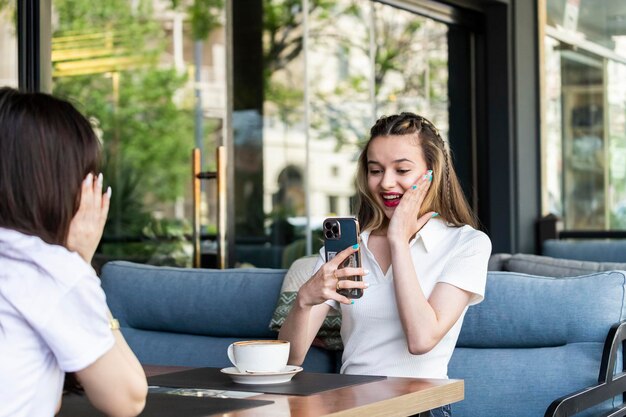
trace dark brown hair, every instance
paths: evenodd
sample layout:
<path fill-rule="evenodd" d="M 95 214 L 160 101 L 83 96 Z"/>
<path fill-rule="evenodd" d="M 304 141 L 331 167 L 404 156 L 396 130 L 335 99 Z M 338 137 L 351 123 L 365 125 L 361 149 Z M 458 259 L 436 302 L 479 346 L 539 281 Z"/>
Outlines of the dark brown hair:
<path fill-rule="evenodd" d="M 71 220 L 78 209 L 82 181 L 89 172 L 98 173 L 100 157 L 100 144 L 88 120 L 69 102 L 41 93 L 24 93 L 8 87 L 0 88 L 0 226 L 36 236 L 51 244 L 65 245 Z"/>
<path fill-rule="evenodd" d="M 429 211 L 436 211 L 444 220 L 455 226 L 469 225 L 476 228 L 479 223 L 466 200 L 452 164 L 449 149 L 434 125 L 424 117 L 408 112 L 404 112 L 400 114 L 380 117 L 370 131 L 370 138 L 361 153 L 358 161 L 357 180 L 357 216 L 363 231 L 369 229 L 376 230 L 386 222 L 386 217 L 369 190 L 368 183 L 368 163 L 367 154 L 370 143 L 377 137 L 394 136 L 403 136 L 410 140 L 414 140 L 417 146 L 421 147 L 428 169 L 433 171 L 432 183 L 417 215 L 418 217 Z"/>

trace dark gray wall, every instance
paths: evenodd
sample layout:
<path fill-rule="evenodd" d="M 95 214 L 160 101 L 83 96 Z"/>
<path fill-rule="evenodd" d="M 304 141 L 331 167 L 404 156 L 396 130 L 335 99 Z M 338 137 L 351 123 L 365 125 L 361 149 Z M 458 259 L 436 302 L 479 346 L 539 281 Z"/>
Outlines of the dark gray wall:
<path fill-rule="evenodd" d="M 532 253 L 541 248 L 535 248 L 535 233 L 534 222 L 539 218 L 541 211 L 541 184 L 540 167 L 541 167 L 539 114 L 540 110 L 540 86 L 538 72 L 539 42 L 543 42 L 538 36 L 537 1 L 517 0 L 514 3 L 513 17 L 514 51 L 513 49 L 515 120 L 514 132 L 516 137 L 515 158 L 517 162 L 516 171 L 516 203 L 517 209 L 515 251 L 521 252 Z"/>
<path fill-rule="evenodd" d="M 535 221 L 540 214 L 539 94 L 538 67 L 537 1 L 523 0 L 450 0 L 445 3 L 481 12 L 485 17 L 484 33 L 478 35 L 477 50 L 477 76 L 476 100 L 477 122 L 477 178 L 478 210 L 481 221 L 491 238 L 494 252 L 535 252 Z"/>

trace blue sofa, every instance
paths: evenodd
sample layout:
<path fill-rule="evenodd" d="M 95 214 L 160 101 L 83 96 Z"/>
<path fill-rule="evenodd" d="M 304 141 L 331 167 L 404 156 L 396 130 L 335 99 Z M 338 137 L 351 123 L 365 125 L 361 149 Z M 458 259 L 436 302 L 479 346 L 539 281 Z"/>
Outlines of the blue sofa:
<path fill-rule="evenodd" d="M 450 377 L 465 379 L 465 400 L 453 406 L 454 417 L 542 417 L 552 401 L 569 393 L 597 383 L 604 342 L 611 325 L 625 318 L 626 272 L 603 272 L 572 278 L 555 278 L 530 275 L 517 272 L 489 271 L 485 302 L 469 309 L 449 370 Z M 235 340 L 277 337 L 268 326 L 279 295 L 285 270 L 258 269 L 200 270 L 149 266 L 123 262 L 111 262 L 104 266 L 101 279 L 110 308 L 120 322 L 124 336 L 142 363 L 149 364 L 230 367 L 225 348 Z M 305 370 L 319 372 L 337 372 L 340 361 L 339 353 L 312 347 L 304 364 Z M 610 400 L 580 415 L 596 416 L 613 406 Z"/>
<path fill-rule="evenodd" d="M 588 261 L 603 262 L 626 262 L 626 239 L 549 239 L 543 242 L 542 249 L 542 255 L 550 257 Z"/>

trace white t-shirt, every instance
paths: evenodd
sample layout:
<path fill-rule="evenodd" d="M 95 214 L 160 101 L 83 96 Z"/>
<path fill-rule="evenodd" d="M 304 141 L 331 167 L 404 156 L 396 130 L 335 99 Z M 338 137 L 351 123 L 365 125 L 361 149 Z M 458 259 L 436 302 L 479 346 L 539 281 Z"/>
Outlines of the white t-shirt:
<path fill-rule="evenodd" d="M 114 339 L 108 324 L 105 296 L 94 270 L 78 255 L 60 246 L 47 244 L 37 237 L 30 236 L 8 229 L 0 228 L 0 417 L 50 417 L 54 415 L 61 396 L 65 372 L 72 372 L 84 369 L 113 347 Z"/>
<path fill-rule="evenodd" d="M 347 374 L 380 375 L 400 377 L 447 378 L 447 368 L 459 335 L 466 309 L 450 330 L 432 350 L 422 355 L 413 355 L 409 351 L 397 308 L 392 267 L 384 274 L 368 248 L 369 231 L 361 233 L 361 257 L 363 267 L 371 272 L 363 278 L 370 285 L 364 292 L 363 296 L 351 305 L 344 305 L 332 300 L 326 302 L 333 308 L 341 308 L 342 316 L 341 336 L 344 344 L 341 372 Z M 488 259 L 491 252 L 491 242 L 485 234 L 469 226 L 457 227 L 448 226 L 442 219 L 431 219 L 410 242 L 410 251 L 418 280 L 427 299 L 438 282 L 448 283 L 471 293 L 470 305 L 483 301 L 486 280 Z M 315 271 L 323 265 L 324 251 L 323 247 Z"/>

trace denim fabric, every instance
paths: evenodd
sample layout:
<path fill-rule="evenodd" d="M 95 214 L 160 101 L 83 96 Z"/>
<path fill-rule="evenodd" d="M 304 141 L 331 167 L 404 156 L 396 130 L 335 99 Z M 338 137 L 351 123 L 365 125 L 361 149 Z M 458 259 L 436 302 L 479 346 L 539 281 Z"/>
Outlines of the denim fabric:
<path fill-rule="evenodd" d="M 444 406 L 430 410 L 428 414 L 429 417 L 450 417 L 452 416 L 451 407 L 450 405 L 446 405 Z M 423 413 L 419 413 L 421 414 L 416 414 L 408 417 L 419 417 L 423 415 Z"/>
<path fill-rule="evenodd" d="M 452 415 L 451 409 L 450 405 L 447 405 L 434 409 L 430 411 L 430 417 L 451 417 Z"/>

